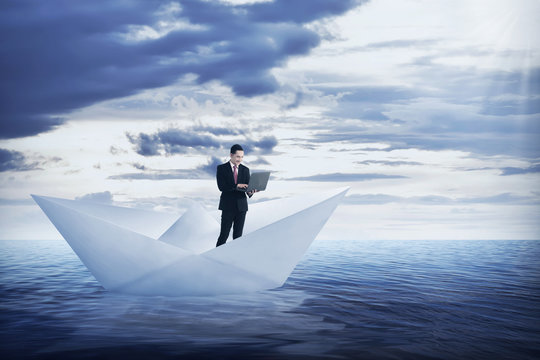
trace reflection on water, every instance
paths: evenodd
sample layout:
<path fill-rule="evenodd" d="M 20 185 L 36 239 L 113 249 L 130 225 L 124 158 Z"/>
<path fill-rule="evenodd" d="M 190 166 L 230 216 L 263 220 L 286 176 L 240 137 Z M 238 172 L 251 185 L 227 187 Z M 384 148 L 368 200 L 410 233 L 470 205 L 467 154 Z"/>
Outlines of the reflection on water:
<path fill-rule="evenodd" d="M 335 358 L 426 359 L 481 358 L 536 359 L 540 352 L 540 241 L 336 241 L 316 241 L 282 288 L 252 294 L 205 297 L 136 297 L 110 293 L 101 287 L 64 241 L 0 241 L 0 320 L 0 355 L 4 358 L 99 358 L 106 357 L 155 358 L 253 358 L 268 359 Z"/>

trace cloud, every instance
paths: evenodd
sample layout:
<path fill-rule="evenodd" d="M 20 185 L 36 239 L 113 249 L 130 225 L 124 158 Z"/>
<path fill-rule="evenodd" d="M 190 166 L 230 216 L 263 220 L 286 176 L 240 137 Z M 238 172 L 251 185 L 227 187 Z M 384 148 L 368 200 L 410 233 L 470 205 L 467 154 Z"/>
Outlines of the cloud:
<path fill-rule="evenodd" d="M 463 203 L 476 204 L 508 204 L 525 203 L 529 203 L 538 204 L 538 199 L 533 197 L 528 197 L 515 195 L 511 193 L 502 193 L 497 195 L 481 197 L 461 198 L 456 199 L 455 201 Z"/>
<path fill-rule="evenodd" d="M 254 153 L 267 154 L 271 153 L 276 145 L 277 147 L 278 141 L 275 136 L 265 136 L 258 140 L 249 140 L 244 143 L 243 147 L 246 153 Z"/>
<path fill-rule="evenodd" d="M 312 74 L 315 80 L 311 88 L 320 92 L 322 98 L 334 98 L 333 102 L 324 113 L 327 118 L 311 128 L 320 130 L 313 133 L 313 142 L 344 142 L 353 143 L 378 142 L 390 145 L 385 150 L 416 148 L 430 150 L 455 150 L 487 155 L 497 155 L 502 154 L 533 158 L 540 156 L 538 137 L 540 133 L 540 123 L 536 120 L 540 109 L 540 67 L 494 70 L 471 66 L 448 66 L 448 60 L 455 56 L 484 57 L 488 55 L 497 55 L 493 51 L 469 49 L 465 51 L 431 48 L 433 54 L 426 57 L 419 63 L 400 64 L 398 69 L 407 72 L 407 77 L 400 76 L 397 81 L 406 79 L 408 86 L 377 86 L 371 85 L 351 86 L 352 81 L 345 79 L 330 80 L 326 74 Z M 396 39 L 392 41 L 378 44 L 375 48 L 387 48 L 408 46 L 407 40 Z M 343 86 L 328 86 L 319 84 L 339 83 Z M 507 56 L 517 57 L 517 52 Z"/>
<path fill-rule="evenodd" d="M 249 162 L 250 167 L 252 165 L 256 166 L 259 165 L 271 165 L 271 163 L 264 158 L 262 157 L 258 157 L 254 160 Z"/>
<path fill-rule="evenodd" d="M 304 93 L 300 91 L 297 91 L 295 94 L 294 100 L 289 104 L 284 107 L 287 110 L 295 109 L 299 107 L 304 97 Z"/>
<path fill-rule="evenodd" d="M 23 171 L 34 170 L 39 169 L 37 162 L 28 163 L 26 158 L 24 154 L 20 152 L 0 148 L 0 172 L 9 171 Z"/>
<path fill-rule="evenodd" d="M 103 192 L 91 193 L 78 197 L 76 197 L 76 200 L 81 200 L 95 202 L 106 204 L 112 204 L 113 202 L 113 196 L 111 192 L 109 191 L 105 191 Z"/>
<path fill-rule="evenodd" d="M 535 164 L 535 165 L 525 168 L 510 167 L 506 167 L 501 169 L 502 171 L 501 176 L 505 176 L 521 174 L 538 173 L 540 172 L 540 164 Z"/>
<path fill-rule="evenodd" d="M 328 96 L 335 96 L 337 103 L 327 114 L 332 116 L 374 120 L 381 120 L 368 114 L 368 110 L 374 115 L 381 114 L 385 117 L 389 117 L 388 111 L 397 105 L 406 106 L 431 99 L 436 99 L 448 107 L 455 106 L 454 113 L 464 111 L 456 105 L 476 106 L 476 111 L 466 115 L 492 115 L 501 116 L 521 114 L 530 115 L 540 112 L 540 68 L 530 68 L 526 72 L 519 70 L 510 71 L 494 70 L 484 70 L 473 68 L 463 68 L 433 63 L 442 60 L 435 56 L 431 56 L 426 64 L 419 66 L 411 64 L 401 66 L 410 70 L 413 75 L 408 79 L 410 86 L 372 86 L 368 85 L 332 87 L 317 85 L 311 87 Z M 517 124 L 511 122 L 508 126 L 517 127 Z M 454 119 L 461 118 L 454 115 Z"/>
<path fill-rule="evenodd" d="M 119 180 L 159 180 L 182 179 L 194 179 L 209 178 L 209 176 L 206 172 L 199 170 L 175 169 L 177 170 L 155 170 L 147 172 L 139 173 L 129 173 L 114 175 L 109 176 L 108 179 Z"/>
<path fill-rule="evenodd" d="M 474 57 L 479 55 L 472 48 L 464 52 L 444 52 L 414 60 L 412 63 L 403 66 L 414 73 L 414 77 L 410 80 L 411 86 L 420 87 L 427 90 L 421 91 L 424 97 L 434 96 L 451 104 L 477 105 L 477 114 L 484 115 L 504 116 L 521 114 L 526 115 L 537 114 L 540 110 L 540 67 L 536 66 L 509 70 L 505 69 L 489 70 L 473 67 L 463 67 L 440 64 L 455 56 L 463 56 Z M 481 51 L 481 56 L 497 56 L 501 53 L 491 51 L 486 54 Z M 531 55 L 520 53 L 513 53 L 513 57 L 526 57 Z"/>
<path fill-rule="evenodd" d="M 389 145 L 379 151 L 390 151 L 398 149 L 408 149 L 412 148 L 435 151 L 444 150 L 454 150 L 489 155 L 504 154 L 537 158 L 540 154 L 540 148 L 537 140 L 540 133 L 540 126 L 534 117 L 517 119 L 511 119 L 498 117 L 494 118 L 472 113 L 458 106 L 454 109 L 441 104 L 439 109 L 434 109 L 438 104 L 418 103 L 403 106 L 396 110 L 404 113 L 407 119 L 401 123 L 389 122 L 378 122 L 376 127 L 367 125 L 362 121 L 344 123 L 338 119 L 332 122 L 311 127 L 316 130 L 312 132 L 310 141 L 314 143 L 330 143 L 341 142 L 357 144 L 376 143 L 381 143 Z M 415 114 L 415 119 L 409 119 L 410 114 Z"/>
<path fill-rule="evenodd" d="M 230 87 L 236 95 L 251 97 L 276 91 L 280 87 L 270 70 L 284 65 L 290 57 L 308 54 L 321 40 L 319 34 L 303 25 L 314 21 L 344 13 L 362 3 L 354 0 L 329 1 L 315 0 L 279 0 L 257 4 L 232 5 L 214 1 L 185 0 L 180 3 L 132 0 L 117 2 L 98 0 L 89 3 L 53 0 L 45 2 L 10 2 L 0 4 L 0 32 L 10 35 L 4 37 L 0 51 L 0 64 L 3 74 L 0 90 L 3 105 L 1 111 L 0 138 L 9 138 L 29 136 L 50 130 L 64 123 L 69 112 L 101 101 L 131 95 L 139 91 L 171 84 L 186 74 L 195 74 L 198 84 L 216 80 Z M 150 154 L 154 150 L 150 148 L 142 151 Z"/>
<path fill-rule="evenodd" d="M 397 161 L 377 160 L 366 160 L 364 161 L 358 161 L 354 162 L 357 164 L 364 165 L 373 165 L 371 164 L 390 166 L 414 165 L 423 165 L 423 164 L 419 162 L 409 161 Z"/>
<path fill-rule="evenodd" d="M 126 154 L 127 152 L 126 150 L 119 148 L 118 148 L 114 146 L 110 146 L 109 152 L 113 155 Z"/>
<path fill-rule="evenodd" d="M 204 125 L 197 125 L 190 128 L 194 131 L 199 132 L 206 132 L 217 136 L 228 135 L 243 135 L 247 132 L 246 131 L 242 129 L 229 127 L 224 127 Z"/>
<path fill-rule="evenodd" d="M 496 99 L 488 98 L 484 100 L 483 107 L 481 111 L 482 114 L 499 116 L 516 115 L 540 114 L 540 97 L 529 97 L 522 99 Z"/>
<path fill-rule="evenodd" d="M 537 197 L 529 196 L 520 196 L 509 193 L 502 193 L 492 196 L 476 197 L 453 198 L 437 195 L 430 195 L 409 197 L 405 197 L 383 194 L 355 194 L 349 195 L 344 198 L 344 203 L 355 205 L 362 205 L 371 204 L 378 205 L 392 203 L 399 203 L 425 205 L 455 205 L 478 204 L 497 204 L 502 205 L 506 204 L 510 205 L 517 204 L 529 204 L 536 205 L 540 202 Z"/>
<path fill-rule="evenodd" d="M 109 176 L 108 179 L 121 180 L 159 180 L 182 179 L 206 179 L 215 177 L 217 166 L 225 162 L 217 157 L 211 156 L 205 164 L 202 164 L 193 169 L 184 169 L 158 170 L 150 169 L 143 165 L 136 163 L 131 164 L 137 169 L 142 170 L 142 172 L 136 173 L 127 173 Z M 260 164 L 268 164 L 268 162 L 262 158 L 256 158 L 258 159 L 251 163 L 255 165 Z"/>
<path fill-rule="evenodd" d="M 131 165 L 135 168 L 139 170 L 147 170 L 147 167 L 145 165 L 138 163 L 132 163 Z"/>
<path fill-rule="evenodd" d="M 14 199 L 0 198 L 0 206 L 35 206 L 35 203 L 32 198 L 29 197 L 25 199 Z"/>
<path fill-rule="evenodd" d="M 151 169 L 138 163 L 134 163 L 131 165 L 142 172 L 135 173 L 127 173 L 109 176 L 108 179 L 121 180 L 159 180 L 182 179 L 205 179 L 215 177 L 217 166 L 224 162 L 215 156 L 211 156 L 206 164 L 202 164 L 193 169 L 183 169 L 159 170 Z"/>
<path fill-rule="evenodd" d="M 115 201 L 115 205 L 139 209 L 181 214 L 189 208 L 193 202 L 195 202 L 210 210 L 217 209 L 218 203 L 217 198 L 219 195 L 217 187 L 216 192 L 207 197 L 194 195 L 184 194 L 176 196 L 138 197 L 120 201 Z"/>
<path fill-rule="evenodd" d="M 2 118 L 0 121 L 0 139 L 4 139 L 15 138 L 33 135 L 52 130 L 65 123 L 66 119 L 62 117 L 52 116 L 46 115 L 32 114 L 30 110 L 20 110 L 7 108 L 0 111 Z M 3 94 L 3 90 L 0 84 L 0 94 Z M 9 99 L 17 101 L 19 99 Z M 22 104 L 22 100 L 19 102 Z"/>
<path fill-rule="evenodd" d="M 337 88 L 331 87 L 313 86 L 315 88 L 324 92 L 325 94 L 340 95 L 339 100 L 343 102 L 377 103 L 378 104 L 385 103 L 402 102 L 419 97 L 421 93 L 408 87 L 400 86 L 358 86 L 342 88 L 344 87 Z"/>
<path fill-rule="evenodd" d="M 342 203 L 349 204 L 357 205 L 372 204 L 384 204 L 396 202 L 399 202 L 403 200 L 401 197 L 383 194 L 353 194 L 345 197 Z"/>
<path fill-rule="evenodd" d="M 204 153 L 220 151 L 228 151 L 229 144 L 240 143 L 247 154 L 267 154 L 271 153 L 278 143 L 277 138 L 270 135 L 264 136 L 258 140 L 247 137 L 243 139 L 223 140 L 213 134 L 226 135 L 230 135 L 236 133 L 232 130 L 227 132 L 225 128 L 196 126 L 185 129 L 171 128 L 164 130 L 159 130 L 155 133 L 151 134 L 141 133 L 137 135 L 126 133 L 127 138 L 134 146 L 134 150 L 139 154 L 145 156 L 149 156 L 181 154 L 192 152 Z M 209 136 L 207 132 L 213 133 Z"/>
<path fill-rule="evenodd" d="M 333 48 L 330 50 L 323 51 L 326 56 L 340 56 L 350 54 L 355 54 L 360 52 L 364 52 L 384 50 L 399 50 L 422 49 L 432 49 L 439 44 L 444 43 L 444 39 L 438 39 L 435 38 L 431 39 L 398 39 L 386 41 L 369 43 L 362 46 L 353 46 L 337 48 Z"/>
<path fill-rule="evenodd" d="M 337 87 L 339 88 L 315 86 L 314 89 L 321 91 L 327 96 L 334 96 L 337 101 L 337 106 L 334 106 L 324 112 L 325 115 L 336 118 L 342 118 L 378 121 L 386 121 L 391 120 L 389 116 L 383 113 L 388 109 L 388 105 L 397 104 L 407 104 L 412 100 L 422 96 L 422 91 L 402 86 L 367 86 Z"/>
<path fill-rule="evenodd" d="M 181 154 L 189 152 L 191 150 L 199 151 L 207 149 L 213 149 L 220 148 L 220 142 L 213 136 L 201 134 L 192 131 L 173 128 L 165 130 L 161 130 L 153 134 L 140 133 L 137 135 L 126 134 L 128 139 L 134 146 L 136 152 L 141 155 L 146 156 L 151 156 L 160 155 L 161 151 L 167 154 Z"/>
<path fill-rule="evenodd" d="M 379 179 L 396 179 L 407 178 L 406 176 L 396 175 L 374 174 L 365 174 L 343 173 L 331 173 L 329 174 L 319 174 L 310 176 L 302 177 L 298 177 L 283 179 L 286 180 L 311 181 L 326 182 L 342 182 L 365 181 Z"/>
<path fill-rule="evenodd" d="M 362 1 L 354 0 L 337 1 L 315 0 L 303 1 L 305 0 L 275 0 L 273 1 L 260 3 L 253 5 L 249 17 L 257 21 L 270 22 L 287 22 L 291 21 L 299 24 L 313 21 L 322 18 L 330 16 L 343 14 L 352 8 L 362 3 Z"/>
<path fill-rule="evenodd" d="M 197 167 L 197 170 L 200 170 L 209 175 L 213 177 L 216 176 L 217 166 L 222 164 L 223 162 L 222 160 L 214 156 L 212 156 L 209 160 L 207 164 L 204 164 Z"/>
<path fill-rule="evenodd" d="M 397 40 L 386 41 L 380 42 L 370 43 L 364 46 L 354 48 L 355 51 L 370 50 L 386 49 L 407 48 L 416 48 L 431 47 L 434 45 L 436 45 L 442 41 L 441 39 L 401 39 Z"/>
<path fill-rule="evenodd" d="M 134 150 L 139 154 L 145 156 L 150 156 L 159 155 L 159 150 L 157 141 L 158 137 L 150 136 L 141 132 L 139 135 L 133 135 L 126 133 L 127 138 L 131 143 L 135 145 Z"/>

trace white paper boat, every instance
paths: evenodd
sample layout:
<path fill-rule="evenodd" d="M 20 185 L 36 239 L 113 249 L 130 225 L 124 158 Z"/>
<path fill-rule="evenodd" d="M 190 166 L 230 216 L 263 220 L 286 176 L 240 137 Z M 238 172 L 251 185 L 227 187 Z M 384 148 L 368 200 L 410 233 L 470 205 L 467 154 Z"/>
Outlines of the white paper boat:
<path fill-rule="evenodd" d="M 278 287 L 283 284 L 347 192 L 348 188 L 339 188 L 331 191 L 251 204 L 247 216 L 243 236 L 217 248 L 215 246 L 220 228 L 218 212 L 209 213 L 195 202 L 175 223 L 168 214 L 80 201 L 32 195 L 34 199 L 96 279 L 108 290 L 131 294 L 176 296 L 185 295 L 211 295 L 249 292 Z"/>

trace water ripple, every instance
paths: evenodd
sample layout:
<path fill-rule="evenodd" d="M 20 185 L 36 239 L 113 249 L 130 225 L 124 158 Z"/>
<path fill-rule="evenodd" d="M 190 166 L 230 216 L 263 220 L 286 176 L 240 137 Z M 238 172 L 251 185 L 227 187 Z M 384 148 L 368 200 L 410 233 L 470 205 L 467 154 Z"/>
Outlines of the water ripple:
<path fill-rule="evenodd" d="M 1 353 L 4 358 L 49 358 L 72 357 L 99 358 L 104 357 L 159 358 L 220 358 L 301 359 L 306 358 L 449 359 L 464 358 L 487 359 L 537 359 L 540 352 L 540 241 L 342 241 L 316 241 L 282 288 L 252 294 L 209 297 L 137 297 L 111 293 L 103 289 L 63 241 L 0 241 L 0 285 Z"/>

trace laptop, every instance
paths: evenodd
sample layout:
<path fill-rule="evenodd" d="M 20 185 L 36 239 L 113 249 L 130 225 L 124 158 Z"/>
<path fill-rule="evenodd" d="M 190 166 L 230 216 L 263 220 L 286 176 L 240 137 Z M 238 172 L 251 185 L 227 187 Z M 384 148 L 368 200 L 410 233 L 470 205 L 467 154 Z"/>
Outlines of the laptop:
<path fill-rule="evenodd" d="M 262 171 L 260 172 L 256 172 L 252 174 L 251 174 L 249 183 L 247 189 L 241 191 L 251 192 L 252 190 L 263 191 L 265 190 L 269 179 L 270 173 L 270 171 Z"/>

